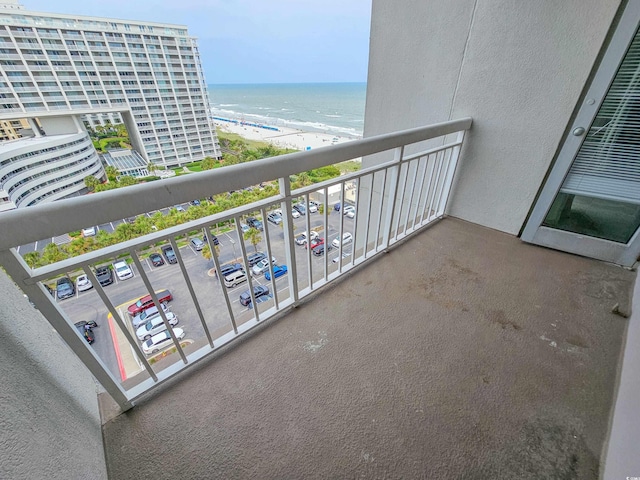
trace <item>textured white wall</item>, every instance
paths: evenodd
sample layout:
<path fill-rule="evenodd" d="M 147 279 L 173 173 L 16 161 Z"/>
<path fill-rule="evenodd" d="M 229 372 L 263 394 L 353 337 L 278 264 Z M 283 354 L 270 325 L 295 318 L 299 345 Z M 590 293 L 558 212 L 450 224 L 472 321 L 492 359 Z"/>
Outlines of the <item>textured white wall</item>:
<path fill-rule="evenodd" d="M 523 2 L 511 0 L 454 0 L 443 2 L 436 0 L 408 0 L 404 2 L 373 1 L 370 54 L 365 129 L 366 136 L 469 116 L 473 117 L 474 125 L 468 134 L 449 207 L 449 214 L 513 234 L 519 231 L 553 158 L 567 124 L 619 6 L 621 0 L 580 0 Z M 365 165 L 376 160 L 365 158 Z"/>
<path fill-rule="evenodd" d="M 106 479 L 107 475 L 95 383 L 88 371 L 62 341 L 38 311 L 29 304 L 20 291 L 4 272 L 0 272 L 0 374 L 3 383 L 0 389 L 0 479 Z"/>

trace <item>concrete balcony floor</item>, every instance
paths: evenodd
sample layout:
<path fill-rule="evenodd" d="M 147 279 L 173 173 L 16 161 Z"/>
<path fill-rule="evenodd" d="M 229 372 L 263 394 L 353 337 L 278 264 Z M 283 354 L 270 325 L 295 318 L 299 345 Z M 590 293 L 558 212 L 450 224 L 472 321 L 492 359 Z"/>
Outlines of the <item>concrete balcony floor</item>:
<path fill-rule="evenodd" d="M 107 462 L 111 479 L 217 478 L 232 479 L 367 478 L 564 478 L 598 478 L 613 400 L 619 358 L 628 321 L 610 311 L 616 303 L 628 311 L 635 273 L 614 266 L 521 243 L 517 238 L 448 217 L 256 333 L 161 390 L 104 426 Z"/>

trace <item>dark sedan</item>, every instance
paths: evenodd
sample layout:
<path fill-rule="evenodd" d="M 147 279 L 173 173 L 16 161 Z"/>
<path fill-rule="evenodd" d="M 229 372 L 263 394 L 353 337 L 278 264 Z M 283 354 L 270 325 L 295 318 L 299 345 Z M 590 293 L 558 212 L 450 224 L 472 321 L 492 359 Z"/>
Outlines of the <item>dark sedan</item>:
<path fill-rule="evenodd" d="M 149 259 L 154 267 L 158 267 L 163 265 L 166 263 L 165 262 L 162 256 L 158 253 L 154 253 L 150 254 Z"/>
<path fill-rule="evenodd" d="M 269 294 L 269 287 L 259 285 L 253 287 L 254 293 L 255 298 L 257 299 L 263 296 Z M 246 290 L 240 294 L 239 299 L 241 305 L 246 306 L 251 302 L 250 290 Z"/>

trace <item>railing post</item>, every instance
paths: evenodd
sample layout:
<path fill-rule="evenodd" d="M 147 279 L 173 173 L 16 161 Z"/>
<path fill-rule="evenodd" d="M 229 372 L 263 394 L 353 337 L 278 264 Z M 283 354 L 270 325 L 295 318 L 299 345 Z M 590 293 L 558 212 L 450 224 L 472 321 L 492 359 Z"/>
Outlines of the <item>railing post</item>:
<path fill-rule="evenodd" d="M 50 295 L 40 283 L 31 284 L 24 281 L 30 278 L 28 265 L 24 261 L 15 251 L 15 249 L 0 251 L 0 261 L 7 273 L 20 287 L 56 331 L 85 365 L 96 379 L 105 389 L 123 411 L 131 409 L 133 405 L 120 384 L 114 377 L 93 349 L 89 348 L 85 340 L 79 333 L 68 319 L 66 315 L 52 300 Z"/>
<path fill-rule="evenodd" d="M 289 271 L 289 284 L 290 295 L 295 305 L 299 300 L 299 296 L 295 258 L 293 226 L 291 194 L 290 177 L 282 177 L 278 179 L 281 198 L 281 208 L 283 212 L 283 222 L 286 264 Z"/>
<path fill-rule="evenodd" d="M 451 156 L 446 176 L 443 184 L 446 189 L 445 195 L 445 200 L 442 206 L 441 213 L 439 208 L 437 214 L 445 214 L 450 197 L 451 189 L 457 166 L 465 134 L 465 130 L 460 130 L 457 134 L 456 142 L 458 143 L 451 151 Z M 440 206 L 440 202 L 438 206 Z"/>

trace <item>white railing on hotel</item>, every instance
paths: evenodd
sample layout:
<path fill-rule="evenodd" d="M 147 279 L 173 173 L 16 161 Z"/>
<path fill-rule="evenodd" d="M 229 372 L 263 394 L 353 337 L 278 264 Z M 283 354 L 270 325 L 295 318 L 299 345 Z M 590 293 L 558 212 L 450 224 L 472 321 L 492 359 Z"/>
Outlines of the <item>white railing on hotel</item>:
<path fill-rule="evenodd" d="M 303 152 L 285 155 L 91 195 L 83 196 L 3 213 L 0 217 L 0 263 L 106 390 L 123 409 L 130 409 L 136 399 L 186 368 L 270 318 L 295 306 L 304 298 L 423 227 L 443 217 L 450 191 L 465 131 L 471 127 L 472 119 L 464 119 L 382 135 Z M 176 355 L 168 356 L 174 363 L 155 368 L 143 353 L 127 318 L 114 304 L 96 279 L 92 266 L 124 256 L 130 258 L 154 303 L 160 305 L 149 274 L 142 266 L 139 251 L 158 242 L 171 243 L 178 259 L 180 281 L 187 285 L 203 333 L 199 340 L 187 346 L 168 328 Z M 266 253 L 270 259 L 274 245 L 284 249 L 284 261 L 290 271 L 279 281 L 287 284 L 278 293 L 273 277 L 268 285 L 274 296 L 270 305 L 257 304 L 253 292 L 254 280 L 249 274 L 246 286 L 251 292 L 253 310 L 236 311 L 226 287 L 212 280 L 205 296 L 195 294 L 204 286 L 190 278 L 176 240 L 197 229 L 207 234 L 209 243 L 212 239 L 212 227 L 224 222 L 232 222 L 238 239 L 242 239 L 241 218 L 259 211 L 265 225 L 263 234 Z M 39 268 L 30 269 L 15 247 L 95 225 L 156 211 L 171 206 L 277 179 L 280 193 L 272 197 Z M 121 340 L 141 369 L 138 379 L 123 384 L 77 330 L 71 318 L 46 290 L 42 283 L 69 272 L 86 273 L 98 294 L 105 316 L 107 311 L 113 320 L 112 331 L 119 329 Z M 337 225 L 338 239 L 349 230 L 354 240 L 349 248 L 338 247 L 337 263 L 330 262 L 326 253 L 320 260 L 312 259 L 311 249 L 296 248 L 292 206 L 297 198 L 307 203 L 319 191 L 327 200 L 329 190 L 337 191 L 343 208 L 346 200 L 355 206 L 355 219 L 348 230 L 345 215 L 332 215 L 333 229 Z M 317 184 L 291 191 L 290 175 L 374 154 L 382 163 Z M 205 319 L 204 305 L 210 295 L 223 296 L 229 320 L 227 326 L 212 328 Z M 277 207 L 283 211 L 282 233 L 269 233 L 266 220 L 269 210 Z M 233 243 L 234 253 L 249 273 L 246 242 Z M 329 229 L 328 218 L 333 206 L 326 201 L 320 217 L 327 244 Z M 214 268 L 219 271 L 221 263 L 211 243 Z M 306 232 L 313 230 L 309 214 L 303 220 Z M 162 313 L 163 322 L 169 327 L 167 316 Z M 418 145 L 428 140 L 428 148 Z"/>

